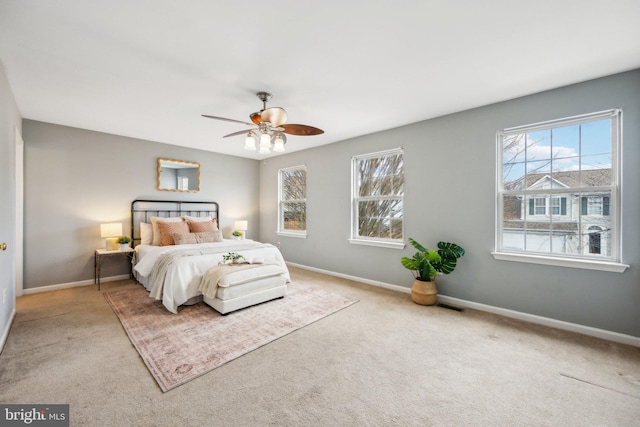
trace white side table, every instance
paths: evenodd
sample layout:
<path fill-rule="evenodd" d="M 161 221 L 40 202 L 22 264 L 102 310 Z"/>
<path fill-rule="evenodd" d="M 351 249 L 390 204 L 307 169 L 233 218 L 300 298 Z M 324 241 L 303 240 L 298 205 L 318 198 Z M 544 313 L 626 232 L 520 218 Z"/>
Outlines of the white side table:
<path fill-rule="evenodd" d="M 129 273 L 131 278 L 132 272 L 132 268 L 130 260 L 132 259 L 135 253 L 134 249 L 130 248 L 124 251 L 118 250 L 95 249 L 94 258 L 94 284 L 97 283 L 98 285 L 98 290 L 100 290 L 101 266 L 103 258 L 112 258 L 110 257 L 125 255 L 126 259 L 129 260 Z"/>

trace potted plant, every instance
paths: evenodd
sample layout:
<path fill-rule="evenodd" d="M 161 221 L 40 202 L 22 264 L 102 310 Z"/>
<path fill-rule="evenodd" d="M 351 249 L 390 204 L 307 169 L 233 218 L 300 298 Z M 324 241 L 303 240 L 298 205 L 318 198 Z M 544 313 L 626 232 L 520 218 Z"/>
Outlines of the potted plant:
<path fill-rule="evenodd" d="M 121 236 L 117 238 L 117 242 L 120 246 L 120 251 L 125 251 L 129 249 L 129 245 L 132 241 L 131 237 L 125 236 Z"/>
<path fill-rule="evenodd" d="M 242 236 L 242 232 L 238 230 L 236 230 L 232 232 L 232 237 L 233 235 L 234 240 L 240 240 Z"/>
<path fill-rule="evenodd" d="M 234 252 L 229 252 L 229 253 L 222 256 L 224 263 L 230 262 L 232 264 L 237 264 L 239 259 L 244 259 L 244 256 Z"/>
<path fill-rule="evenodd" d="M 436 303 L 437 295 L 437 290 L 435 280 L 437 274 L 448 274 L 455 270 L 457 263 L 457 259 L 465 254 L 465 250 L 456 244 L 442 241 L 437 244 L 438 250 L 431 250 L 426 248 L 411 238 L 407 240 L 418 252 L 411 258 L 405 256 L 401 260 L 402 265 L 406 268 L 412 271 L 415 279 L 411 289 L 412 300 L 418 304 L 425 305 L 432 305 Z"/>

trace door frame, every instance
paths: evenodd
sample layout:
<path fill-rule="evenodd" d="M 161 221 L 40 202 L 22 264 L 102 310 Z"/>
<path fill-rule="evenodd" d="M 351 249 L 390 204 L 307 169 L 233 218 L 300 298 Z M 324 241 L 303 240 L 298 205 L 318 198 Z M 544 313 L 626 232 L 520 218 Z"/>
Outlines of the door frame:
<path fill-rule="evenodd" d="M 15 192 L 15 241 L 14 246 L 15 266 L 15 296 L 19 297 L 23 295 L 23 258 L 24 254 L 23 250 L 24 202 L 24 143 L 19 129 L 15 126 L 15 168 L 16 174 L 15 181 L 16 185 Z"/>

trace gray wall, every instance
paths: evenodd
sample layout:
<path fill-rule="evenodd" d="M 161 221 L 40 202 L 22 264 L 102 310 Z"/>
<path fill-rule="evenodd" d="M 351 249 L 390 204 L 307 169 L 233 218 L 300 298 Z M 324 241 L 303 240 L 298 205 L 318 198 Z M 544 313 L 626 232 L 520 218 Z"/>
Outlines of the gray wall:
<path fill-rule="evenodd" d="M 16 105 L 13 94 L 10 88 L 3 63 L 0 60 L 0 242 L 5 242 L 7 246 L 7 251 L 0 251 L 0 351 L 2 351 L 3 335 L 7 330 L 12 313 L 15 307 L 16 286 L 15 279 L 15 234 L 16 230 L 15 211 L 16 196 L 15 133 L 16 127 L 20 132 L 21 124 L 21 118 Z M 6 302 L 2 304 L 3 292 L 6 292 Z"/>
<path fill-rule="evenodd" d="M 105 243 L 101 237 L 99 224 L 106 222 L 122 222 L 125 234 L 130 235 L 130 203 L 135 199 L 188 200 L 213 200 L 220 204 L 220 224 L 225 236 L 229 238 L 235 219 L 247 219 L 249 223 L 248 238 L 259 238 L 259 165 L 257 161 L 170 145 L 28 120 L 23 120 L 23 136 L 25 143 L 25 194 L 24 289 L 94 279 L 94 249 L 104 247 Z M 201 191 L 197 193 L 157 191 L 157 157 L 199 162 L 201 166 Z M 103 277 L 127 273 L 126 263 L 110 261 L 104 264 Z"/>
<path fill-rule="evenodd" d="M 350 230 L 350 160 L 352 156 L 397 147 L 405 147 L 405 237 L 412 237 L 430 248 L 441 240 L 456 242 L 468 250 L 454 273 L 438 279 L 439 292 L 443 295 L 635 336 L 640 336 L 640 273 L 638 269 L 638 255 L 640 251 L 640 167 L 640 70 L 633 71 L 454 114 L 317 148 L 273 158 L 260 166 L 261 240 L 280 244 L 284 257 L 289 261 L 335 272 L 407 287 L 411 286 L 414 277 L 399 264 L 400 257 L 415 253 L 410 246 L 403 250 L 351 245 L 347 241 Z M 494 260 L 490 252 L 494 249 L 495 203 L 496 131 L 509 127 L 604 110 L 621 107 L 624 113 L 623 172 L 623 262 L 632 265 L 625 273 L 613 273 Z M 277 169 L 307 164 L 307 217 L 308 237 L 304 239 L 277 236 Z"/>

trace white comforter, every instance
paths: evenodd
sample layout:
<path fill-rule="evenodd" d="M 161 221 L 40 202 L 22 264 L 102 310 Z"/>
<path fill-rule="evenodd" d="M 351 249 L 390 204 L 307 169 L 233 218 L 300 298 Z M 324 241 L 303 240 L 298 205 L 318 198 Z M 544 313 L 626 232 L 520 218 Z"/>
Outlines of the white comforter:
<path fill-rule="evenodd" d="M 198 289 L 202 276 L 208 269 L 222 261 L 222 256 L 229 252 L 236 252 L 242 255 L 247 259 L 261 258 L 266 262 L 274 262 L 286 269 L 286 265 L 280 252 L 275 246 L 248 240 L 235 241 L 227 240 L 222 242 L 171 246 L 143 246 L 137 247 L 137 262 L 134 268 L 136 275 L 146 287 L 158 259 L 163 254 L 171 252 L 201 250 L 205 252 L 214 252 L 201 255 L 192 255 L 178 258 L 168 267 L 166 275 L 160 289 L 156 288 L 152 289 L 148 288 L 150 295 L 162 300 L 164 306 L 173 313 L 177 313 L 177 307 L 192 298 L 202 294 Z M 288 270 L 285 278 L 290 281 Z"/>

